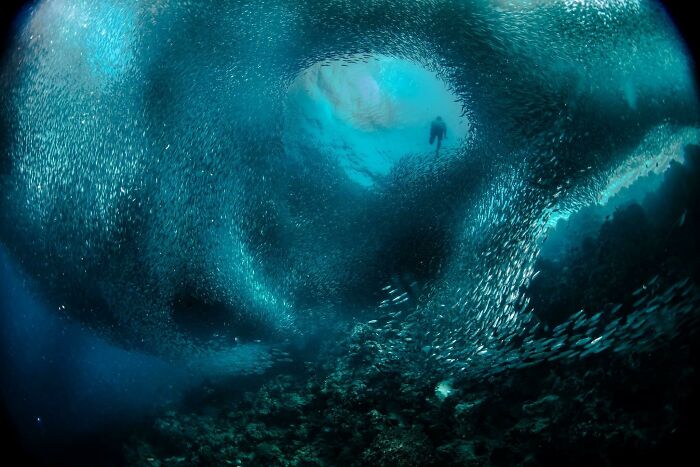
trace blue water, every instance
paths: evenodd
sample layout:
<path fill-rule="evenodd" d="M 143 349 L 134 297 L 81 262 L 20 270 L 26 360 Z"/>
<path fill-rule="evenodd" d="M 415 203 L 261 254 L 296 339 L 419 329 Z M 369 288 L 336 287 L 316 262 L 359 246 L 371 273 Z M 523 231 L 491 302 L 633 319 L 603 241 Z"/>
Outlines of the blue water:
<path fill-rule="evenodd" d="M 129 352 L 109 343 L 72 321 L 61 317 L 38 299 L 31 280 L 19 272 L 4 250 L 0 250 L 0 317 L 2 333 L 0 344 L 3 401 L 25 442 L 38 452 L 54 446 L 68 445 L 73 440 L 123 424 L 132 423 L 168 404 L 178 401 L 186 389 L 198 384 L 199 380 L 184 369 L 171 365 L 156 357 L 136 352 Z"/>

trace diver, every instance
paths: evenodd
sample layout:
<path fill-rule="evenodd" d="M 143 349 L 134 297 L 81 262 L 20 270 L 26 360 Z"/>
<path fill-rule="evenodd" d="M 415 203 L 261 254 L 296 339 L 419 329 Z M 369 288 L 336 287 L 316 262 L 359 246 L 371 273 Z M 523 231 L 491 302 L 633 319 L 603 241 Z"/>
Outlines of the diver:
<path fill-rule="evenodd" d="M 431 122 L 430 137 L 429 143 L 432 145 L 435 139 L 437 138 L 437 145 L 435 155 L 438 156 L 441 145 L 443 138 L 447 139 L 446 138 L 446 127 L 445 123 L 442 118 L 439 116 Z"/>

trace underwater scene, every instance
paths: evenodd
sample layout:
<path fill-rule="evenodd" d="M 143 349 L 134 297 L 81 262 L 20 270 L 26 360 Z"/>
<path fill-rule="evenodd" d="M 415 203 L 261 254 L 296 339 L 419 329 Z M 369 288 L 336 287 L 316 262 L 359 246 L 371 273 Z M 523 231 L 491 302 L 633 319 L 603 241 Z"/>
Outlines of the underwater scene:
<path fill-rule="evenodd" d="M 39 0 L 10 3 L 3 15 L 0 54 L 0 389 L 3 466 L 569 466 L 696 465 L 700 381 L 700 118 L 692 3 L 633 0 Z"/>

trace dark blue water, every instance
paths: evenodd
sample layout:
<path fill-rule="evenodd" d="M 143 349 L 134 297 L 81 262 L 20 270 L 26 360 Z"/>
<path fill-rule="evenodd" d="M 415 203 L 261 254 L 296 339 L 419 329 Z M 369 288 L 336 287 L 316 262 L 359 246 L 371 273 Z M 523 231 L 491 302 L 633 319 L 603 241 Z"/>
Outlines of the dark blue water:
<path fill-rule="evenodd" d="M 121 426 L 132 424 L 165 405 L 178 401 L 185 390 L 198 382 L 186 371 L 150 355 L 126 351 L 105 341 L 70 320 L 61 317 L 38 299 L 31 280 L 22 275 L 10 261 L 5 251 L 0 251 L 0 308 L 2 312 L 2 337 L 0 341 L 2 361 L 2 397 L 12 425 L 16 428 L 22 443 L 35 453 L 44 453 L 47 459 L 58 455 L 68 446 L 94 439 L 99 445 L 99 433 L 111 432 Z"/>

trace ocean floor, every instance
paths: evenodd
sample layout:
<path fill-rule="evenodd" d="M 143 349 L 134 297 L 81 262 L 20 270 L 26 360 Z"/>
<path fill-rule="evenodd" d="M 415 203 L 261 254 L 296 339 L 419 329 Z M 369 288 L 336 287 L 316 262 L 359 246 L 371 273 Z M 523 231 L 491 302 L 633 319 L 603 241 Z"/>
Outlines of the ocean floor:
<path fill-rule="evenodd" d="M 462 465 L 663 465 L 694 452 L 692 432 L 700 412 L 696 396 L 700 381 L 697 372 L 699 349 L 697 335 L 678 338 L 652 354 L 636 353 L 621 355 L 610 352 L 572 363 L 544 363 L 479 380 L 470 379 L 443 381 L 436 375 L 406 373 L 406 363 L 384 358 L 369 329 L 358 325 L 349 339 L 322 350 L 325 361 L 299 368 L 287 368 L 243 388 L 235 381 L 215 381 L 190 396 L 189 404 L 173 408 L 143 426 L 131 436 L 123 451 L 128 464 L 145 466 L 216 465 L 318 466 L 333 465 L 419 466 Z"/>

